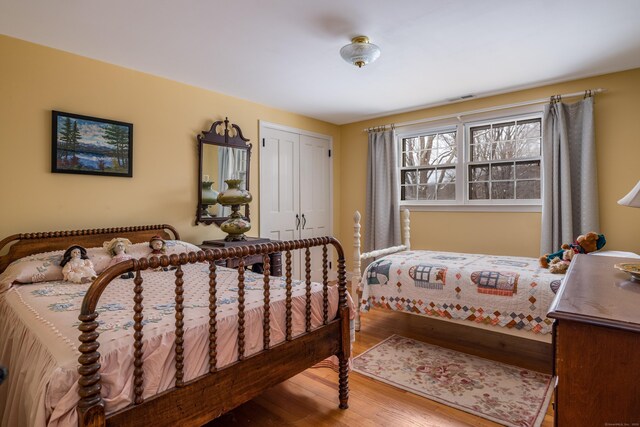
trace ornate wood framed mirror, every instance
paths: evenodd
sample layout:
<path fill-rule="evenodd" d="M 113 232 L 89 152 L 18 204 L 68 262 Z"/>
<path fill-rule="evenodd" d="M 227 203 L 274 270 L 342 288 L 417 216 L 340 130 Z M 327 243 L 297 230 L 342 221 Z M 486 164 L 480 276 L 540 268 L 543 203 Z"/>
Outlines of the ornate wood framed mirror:
<path fill-rule="evenodd" d="M 213 123 L 209 131 L 204 131 L 197 136 L 199 153 L 198 186 L 198 204 L 196 216 L 196 225 L 201 223 L 208 225 L 214 223 L 219 226 L 226 220 L 231 212 L 229 207 L 223 206 L 216 202 L 218 193 L 227 189 L 226 179 L 242 179 L 241 188 L 249 189 L 251 145 L 249 139 L 245 139 L 239 126 L 230 123 L 227 117 L 224 121 L 217 121 Z M 249 221 L 249 205 L 244 206 L 244 217 Z"/>

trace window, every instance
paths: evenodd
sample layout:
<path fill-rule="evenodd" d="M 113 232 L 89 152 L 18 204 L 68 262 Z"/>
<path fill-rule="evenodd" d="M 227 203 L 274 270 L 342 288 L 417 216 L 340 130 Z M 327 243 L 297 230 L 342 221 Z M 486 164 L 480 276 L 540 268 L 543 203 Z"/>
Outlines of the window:
<path fill-rule="evenodd" d="M 401 200 L 455 200 L 456 190 L 455 192 L 457 153 L 456 130 L 445 132 L 438 132 L 402 139 L 402 167 L 400 175 L 401 185 Z"/>
<path fill-rule="evenodd" d="M 399 135 L 400 155 L 401 204 L 430 206 L 447 205 L 539 205 L 541 196 L 541 119 L 539 115 L 459 123 L 451 126 L 424 130 Z"/>
<path fill-rule="evenodd" d="M 540 200 L 540 192 L 541 120 L 536 118 L 526 120 L 497 123 L 469 127 L 468 194 L 468 200 Z"/>

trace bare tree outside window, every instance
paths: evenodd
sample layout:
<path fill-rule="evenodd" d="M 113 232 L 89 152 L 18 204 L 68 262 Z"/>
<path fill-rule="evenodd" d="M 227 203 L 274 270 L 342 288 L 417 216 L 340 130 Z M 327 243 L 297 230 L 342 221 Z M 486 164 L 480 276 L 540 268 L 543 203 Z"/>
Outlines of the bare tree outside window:
<path fill-rule="evenodd" d="M 426 204 L 446 201 L 450 204 L 484 201 L 488 204 L 510 204 L 504 201 L 539 203 L 541 194 L 541 118 L 529 116 L 525 118 L 501 119 L 465 126 L 464 121 L 445 130 L 431 131 L 400 139 L 400 176 L 402 201 L 414 201 Z"/>
<path fill-rule="evenodd" d="M 470 128 L 470 143 L 469 147 L 470 159 L 468 166 L 469 186 L 468 196 L 470 200 L 515 199 L 523 200 L 540 199 L 540 166 L 541 144 L 541 119 L 532 119 L 489 124 Z"/>
<path fill-rule="evenodd" d="M 401 196 L 401 200 L 455 200 L 456 166 L 457 160 L 456 131 L 445 132 L 423 135 L 402 140 Z"/>

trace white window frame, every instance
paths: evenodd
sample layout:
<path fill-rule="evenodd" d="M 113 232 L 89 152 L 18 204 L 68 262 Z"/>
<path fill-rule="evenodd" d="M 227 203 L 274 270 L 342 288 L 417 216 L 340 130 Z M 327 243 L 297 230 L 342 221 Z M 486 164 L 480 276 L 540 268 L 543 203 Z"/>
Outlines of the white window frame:
<path fill-rule="evenodd" d="M 469 148 L 470 128 L 486 124 L 519 120 L 524 120 L 537 118 L 542 119 L 542 106 L 529 106 L 527 107 L 486 113 L 465 118 L 460 117 L 436 122 L 419 124 L 399 130 L 396 134 L 396 146 L 398 150 L 398 159 L 397 170 L 399 176 L 402 165 L 402 139 L 428 134 L 456 130 L 457 163 L 456 168 L 456 200 L 414 200 L 400 201 L 400 206 L 409 208 L 416 211 L 465 211 L 488 212 L 540 212 L 542 207 L 542 187 L 541 191 L 541 198 L 537 200 L 510 199 L 506 200 L 468 200 L 468 180 Z M 542 154 L 540 155 L 541 174 L 542 176 Z M 541 153 L 543 143 L 541 139 Z M 400 186 L 401 179 L 397 179 Z"/>

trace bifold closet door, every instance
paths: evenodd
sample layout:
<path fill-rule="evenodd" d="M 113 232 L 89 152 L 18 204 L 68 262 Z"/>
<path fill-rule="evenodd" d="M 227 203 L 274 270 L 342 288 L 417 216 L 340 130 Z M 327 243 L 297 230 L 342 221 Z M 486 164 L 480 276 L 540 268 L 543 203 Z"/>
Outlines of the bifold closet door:
<path fill-rule="evenodd" d="M 328 139 L 266 127 L 261 129 L 260 164 L 260 235 L 275 240 L 286 240 L 317 237 L 331 235 L 331 208 L 330 143 Z M 311 253 L 312 281 L 322 281 L 322 248 L 314 248 Z M 303 253 L 296 252 L 292 258 L 293 276 L 298 279 L 305 279 L 303 273 L 306 261 Z M 283 265 L 287 260 L 283 257 Z"/>
<path fill-rule="evenodd" d="M 300 135 L 300 214 L 302 222 L 300 229 L 300 238 L 311 238 L 331 235 L 330 228 L 331 221 L 330 200 L 330 171 L 329 140 L 305 135 Z M 318 282 L 322 280 L 322 247 L 311 248 L 312 272 L 311 276 L 312 280 Z"/>
<path fill-rule="evenodd" d="M 262 146 L 260 150 L 261 177 L 260 186 L 261 237 L 265 237 L 275 240 L 294 240 L 300 238 L 300 232 L 301 220 L 299 210 L 299 167 L 300 135 L 294 133 L 268 128 L 263 130 L 262 139 Z M 292 251 L 293 278 L 300 278 L 299 266 L 300 262 L 299 251 Z M 283 253 L 282 262 L 284 275 L 286 260 Z"/>

